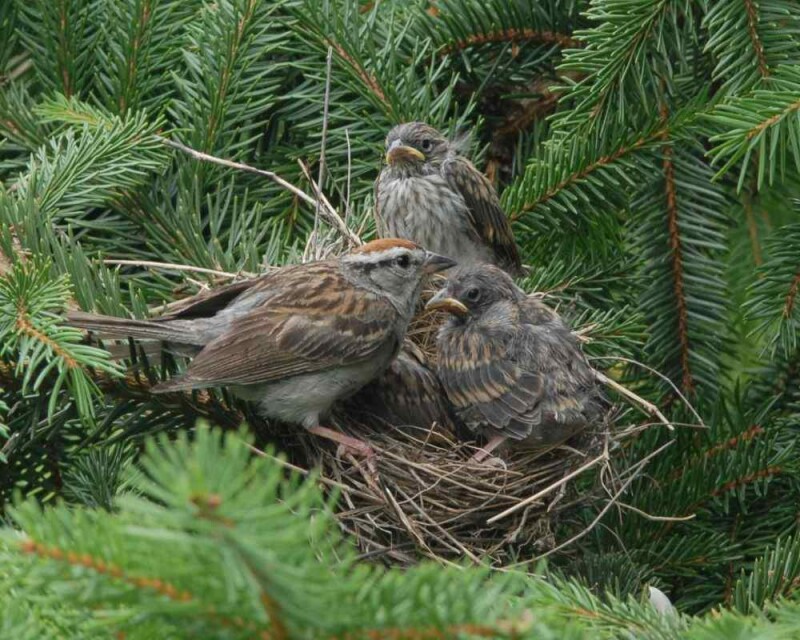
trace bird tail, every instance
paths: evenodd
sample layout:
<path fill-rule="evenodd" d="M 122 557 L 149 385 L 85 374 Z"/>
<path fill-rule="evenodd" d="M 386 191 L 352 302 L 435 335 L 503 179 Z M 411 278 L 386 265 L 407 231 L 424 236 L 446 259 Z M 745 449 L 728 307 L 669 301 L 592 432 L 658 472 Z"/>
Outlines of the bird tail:
<path fill-rule="evenodd" d="M 73 327 L 94 331 L 106 337 L 117 338 L 132 337 L 130 338 L 157 340 L 189 345 L 197 345 L 200 338 L 187 321 L 172 321 L 162 322 L 124 318 L 94 314 L 78 311 L 70 311 L 66 318 L 67 324 Z"/>

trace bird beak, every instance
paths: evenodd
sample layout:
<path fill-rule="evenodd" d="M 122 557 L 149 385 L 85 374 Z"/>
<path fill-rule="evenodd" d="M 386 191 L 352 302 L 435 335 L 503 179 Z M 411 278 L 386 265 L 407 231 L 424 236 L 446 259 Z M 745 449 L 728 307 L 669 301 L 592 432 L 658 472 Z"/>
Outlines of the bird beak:
<path fill-rule="evenodd" d="M 437 293 L 434 297 L 430 299 L 426 305 L 426 310 L 443 310 L 457 316 L 462 317 L 467 315 L 468 311 L 467 307 L 455 298 L 449 297 L 449 292 L 446 287 Z"/>
<path fill-rule="evenodd" d="M 423 271 L 428 274 L 432 274 L 454 267 L 457 263 L 455 260 L 438 254 L 427 251 L 423 266 Z"/>
<path fill-rule="evenodd" d="M 392 141 L 386 154 L 386 160 L 387 164 L 392 165 L 400 161 L 421 161 L 425 160 L 425 155 L 415 148 L 403 145 L 399 139 Z"/>

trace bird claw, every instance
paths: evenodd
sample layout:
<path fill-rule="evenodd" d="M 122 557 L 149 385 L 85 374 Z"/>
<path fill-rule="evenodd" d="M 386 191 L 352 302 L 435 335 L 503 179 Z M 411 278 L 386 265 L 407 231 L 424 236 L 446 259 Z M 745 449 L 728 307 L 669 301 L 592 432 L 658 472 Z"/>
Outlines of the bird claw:
<path fill-rule="evenodd" d="M 377 456 L 373 448 L 367 443 L 359 441 L 357 442 L 340 443 L 336 452 L 336 456 L 339 460 L 346 455 L 350 455 L 357 459 L 362 458 L 365 462 L 370 472 L 374 475 L 378 472 L 376 464 Z"/>

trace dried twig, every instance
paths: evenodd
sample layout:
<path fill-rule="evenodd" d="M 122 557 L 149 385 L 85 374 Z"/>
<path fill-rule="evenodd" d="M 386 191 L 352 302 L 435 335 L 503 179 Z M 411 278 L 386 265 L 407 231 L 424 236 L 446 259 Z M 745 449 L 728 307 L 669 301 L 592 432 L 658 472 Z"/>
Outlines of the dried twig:
<path fill-rule="evenodd" d="M 334 227 L 351 246 L 359 246 L 364 243 L 359 236 L 347 227 L 344 221 L 335 210 L 327 198 L 321 191 L 318 185 L 311 176 L 307 165 L 298 159 L 298 164 L 311 185 L 319 201 L 324 207 L 320 210 L 324 212 L 328 222 Z"/>
<path fill-rule="evenodd" d="M 317 183 L 320 187 L 324 185 L 326 164 L 326 158 L 325 154 L 326 150 L 329 110 L 331 75 L 333 48 L 330 45 L 328 48 L 326 66 L 326 79 L 324 92 L 323 115 L 319 169 Z M 318 195 L 315 211 L 314 228 L 313 232 L 314 244 L 314 259 L 320 259 L 319 248 L 319 243 L 320 205 L 321 199 Z"/>
<path fill-rule="evenodd" d="M 612 360 L 629 363 L 646 370 L 667 383 L 670 387 L 683 402 L 687 408 L 698 421 L 699 425 L 703 427 L 706 426 L 702 418 L 686 397 L 669 377 L 665 375 L 653 368 L 639 361 L 621 356 L 597 356 L 590 358 L 593 360 Z"/>
<path fill-rule="evenodd" d="M 617 502 L 619 498 L 636 478 L 638 477 L 639 473 L 633 473 L 624 483 L 588 526 L 577 534 L 537 557 L 537 559 L 542 559 L 572 544 L 586 535 L 601 521 L 604 516 Z M 670 440 L 649 454 L 636 465 L 640 469 L 648 462 L 674 443 L 674 440 Z"/>
<path fill-rule="evenodd" d="M 531 496 L 500 513 L 488 519 L 486 523 L 491 524 L 515 512 L 532 503 L 556 489 L 599 463 L 608 460 L 608 455 L 605 450 L 601 455 L 595 458 L 562 478 L 556 482 L 548 486 Z"/>
<path fill-rule="evenodd" d="M 640 406 L 649 415 L 656 418 L 667 427 L 670 431 L 674 431 L 674 427 L 670 422 L 656 406 L 618 383 L 604 374 L 595 370 L 595 376 L 597 380 L 613 389 L 622 395 Z"/>
<path fill-rule="evenodd" d="M 159 141 L 166 145 L 179 150 L 196 159 L 266 177 L 308 204 L 316 210 L 318 200 L 310 196 L 300 189 L 273 172 L 256 168 L 249 165 L 224 159 L 196 150 L 181 143 L 161 136 L 155 136 Z M 359 246 L 363 243 L 357 235 L 347 228 L 343 221 L 335 210 L 325 198 L 320 198 L 320 212 L 345 238 L 353 246 Z"/>
<path fill-rule="evenodd" d="M 233 273 L 195 266 L 152 261 L 136 260 L 110 259 L 105 259 L 101 262 L 106 265 L 125 265 L 171 270 L 201 273 L 232 279 L 239 277 L 252 277 L 256 275 L 248 272 L 243 271 L 238 273 Z"/>

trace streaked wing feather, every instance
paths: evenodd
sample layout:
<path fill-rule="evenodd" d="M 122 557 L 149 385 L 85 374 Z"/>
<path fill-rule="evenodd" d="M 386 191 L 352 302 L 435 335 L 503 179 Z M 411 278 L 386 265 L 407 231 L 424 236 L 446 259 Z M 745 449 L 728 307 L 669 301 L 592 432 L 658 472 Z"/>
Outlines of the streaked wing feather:
<path fill-rule="evenodd" d="M 449 185 L 461 194 L 467 205 L 471 223 L 482 240 L 491 248 L 498 260 L 500 266 L 513 274 L 521 273 L 521 262 L 518 249 L 508 219 L 502 209 L 498 198 L 489 180 L 465 158 L 456 157 L 442 164 L 442 172 Z"/>
<path fill-rule="evenodd" d="M 354 288 L 337 271 L 319 268 L 317 263 L 313 267 L 292 274 L 294 281 L 281 281 L 281 291 L 233 322 L 229 330 L 208 344 L 192 362 L 183 378 L 175 380 L 170 386 L 172 390 L 224 384 L 253 384 L 270 382 L 289 377 L 362 362 L 376 355 L 394 340 L 396 312 L 388 301 L 366 291 Z M 339 309 L 339 315 L 333 314 L 334 308 Z"/>
<path fill-rule="evenodd" d="M 488 339 L 475 333 L 469 334 L 452 334 L 440 344 L 438 372 L 449 397 L 460 417 L 468 424 L 483 423 L 511 437 L 520 438 L 528 434 L 533 425 L 531 421 L 536 412 L 532 411 L 540 401 L 543 388 L 542 377 L 534 372 L 523 371 L 507 354 L 508 345 L 505 341 Z M 529 425 L 525 433 L 521 433 L 518 425 Z M 479 356 L 473 359 L 470 354 Z"/>

